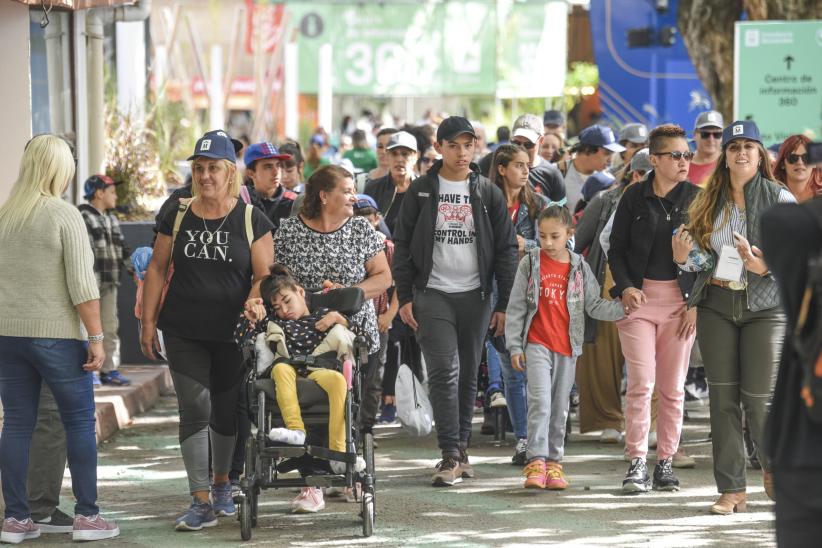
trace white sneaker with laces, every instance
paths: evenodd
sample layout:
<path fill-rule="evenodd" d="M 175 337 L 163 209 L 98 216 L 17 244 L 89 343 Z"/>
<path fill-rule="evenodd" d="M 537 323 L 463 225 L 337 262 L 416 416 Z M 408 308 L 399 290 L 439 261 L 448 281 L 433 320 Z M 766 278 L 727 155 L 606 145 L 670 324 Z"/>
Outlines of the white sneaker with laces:
<path fill-rule="evenodd" d="M 304 487 L 296 498 L 292 500 L 291 505 L 292 513 L 315 513 L 324 510 L 325 506 L 322 489 L 313 487 Z"/>
<path fill-rule="evenodd" d="M 491 394 L 490 399 L 490 408 L 507 407 L 507 402 L 502 392 L 497 391 Z"/>

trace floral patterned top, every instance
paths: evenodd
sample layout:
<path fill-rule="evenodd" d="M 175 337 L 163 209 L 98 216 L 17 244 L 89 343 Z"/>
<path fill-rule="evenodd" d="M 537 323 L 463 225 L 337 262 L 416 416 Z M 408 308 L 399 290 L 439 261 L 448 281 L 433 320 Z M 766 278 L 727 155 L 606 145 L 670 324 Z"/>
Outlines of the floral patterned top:
<path fill-rule="evenodd" d="M 306 288 L 319 288 L 326 279 L 348 288 L 361 282 L 367 277 L 365 263 L 384 250 L 385 244 L 365 217 L 352 217 L 341 227 L 335 231 L 327 233 L 319 232 L 306 225 L 298 215 L 281 221 L 280 227 L 274 236 L 275 260 L 291 269 L 299 283 Z M 373 300 L 367 300 L 360 312 L 351 318 L 352 323 L 361 329 L 369 344 L 369 355 L 379 351 L 379 334 Z"/>

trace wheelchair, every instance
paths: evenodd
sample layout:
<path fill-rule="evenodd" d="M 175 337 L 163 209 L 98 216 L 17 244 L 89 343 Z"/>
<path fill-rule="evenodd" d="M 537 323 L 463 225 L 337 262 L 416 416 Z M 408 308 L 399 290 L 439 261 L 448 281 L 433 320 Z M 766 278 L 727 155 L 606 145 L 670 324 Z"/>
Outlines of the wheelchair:
<path fill-rule="evenodd" d="M 240 480 L 240 492 L 235 498 L 242 540 L 249 541 L 258 520 L 258 500 L 263 490 L 302 487 L 338 487 L 351 488 L 361 507 L 362 531 L 365 537 L 372 536 L 375 522 L 375 474 L 373 433 L 360 431 L 357 424 L 364 378 L 364 368 L 368 360 L 368 346 L 365 337 L 352 327 L 355 337 L 350 359 L 340 366 L 349 386 L 345 402 L 346 452 L 331 451 L 327 445 L 329 406 L 326 392 L 312 380 L 297 375 L 297 392 L 303 421 L 306 428 L 306 441 L 304 446 L 278 444 L 269 440 L 267 433 L 274 427 L 283 427 L 284 423 L 277 404 L 274 380 L 270 377 L 271 365 L 258 363 L 266 348 L 264 326 L 252 327 L 243 319 L 236 336 L 247 369 L 244 388 L 251 420 L 258 430 L 246 440 L 244 473 Z M 324 307 L 349 315 L 358 312 L 365 300 L 360 288 L 345 288 L 324 292 L 306 292 L 309 308 Z M 336 461 L 345 463 L 345 474 L 331 474 L 322 461 Z M 298 368 L 314 366 L 313 358 L 296 356 L 288 362 Z M 362 447 L 365 469 L 360 472 L 355 471 L 358 445 Z M 296 469 L 300 470 L 302 478 L 283 478 L 279 476 Z M 357 482 L 361 487 L 359 494 L 356 488 Z"/>

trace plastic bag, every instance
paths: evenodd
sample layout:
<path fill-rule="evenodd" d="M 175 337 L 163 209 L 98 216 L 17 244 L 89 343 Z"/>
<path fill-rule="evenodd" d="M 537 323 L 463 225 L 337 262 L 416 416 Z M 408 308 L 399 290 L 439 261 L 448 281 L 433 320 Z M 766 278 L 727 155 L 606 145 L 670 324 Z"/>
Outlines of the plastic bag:
<path fill-rule="evenodd" d="M 425 389 L 408 365 L 403 364 L 399 366 L 395 388 L 395 403 L 397 410 L 397 416 L 404 429 L 412 435 L 420 437 L 430 435 L 433 425 L 433 411 Z"/>

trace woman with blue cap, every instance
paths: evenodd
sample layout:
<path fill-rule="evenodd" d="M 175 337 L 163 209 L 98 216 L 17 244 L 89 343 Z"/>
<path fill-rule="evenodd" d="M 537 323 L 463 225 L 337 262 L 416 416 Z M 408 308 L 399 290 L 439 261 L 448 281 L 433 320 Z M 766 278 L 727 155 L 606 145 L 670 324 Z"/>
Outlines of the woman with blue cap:
<path fill-rule="evenodd" d="M 722 149 L 715 170 L 689 209 L 688 229 L 681 227 L 673 236 L 674 259 L 682 270 L 699 273 L 687 305 L 698 308 L 697 336 L 703 356 L 710 393 L 710 410 L 715 480 L 721 496 L 710 511 L 717 514 L 732 514 L 746 510 L 746 457 L 742 431 L 742 411 L 743 407 L 754 445 L 760 449 L 768 403 L 771 398 L 785 322 L 777 286 L 762 256 L 760 222 L 763 212 L 778 202 L 796 202 L 786 187 L 774 181 L 767 152 L 762 144 L 756 124 L 747 120 L 734 122 L 723 130 Z M 772 482 L 767 455 L 758 450 L 763 469 L 766 494 L 772 498 Z"/>
<path fill-rule="evenodd" d="M 179 207 L 169 209 L 160 221 L 152 259 L 145 276 L 143 303 L 141 346 L 146 357 L 156 359 L 161 350 L 157 329 L 162 329 L 168 361 L 180 408 L 179 439 L 193 500 L 188 510 L 176 521 L 176 530 L 197 530 L 217 524 L 217 516 L 233 516 L 235 512 L 228 475 L 235 446 L 236 428 L 235 414 L 242 378 L 242 356 L 233 340 L 234 328 L 248 298 L 259 297 L 259 281 L 266 276 L 273 259 L 272 225 L 262 211 L 239 199 L 241 179 L 236 166 L 235 144 L 223 130 L 206 132 L 197 142 L 194 154 L 190 157 L 192 176 L 192 200 L 182 200 Z M 208 450 L 209 439 L 211 444 L 213 483 L 209 475 Z"/>

